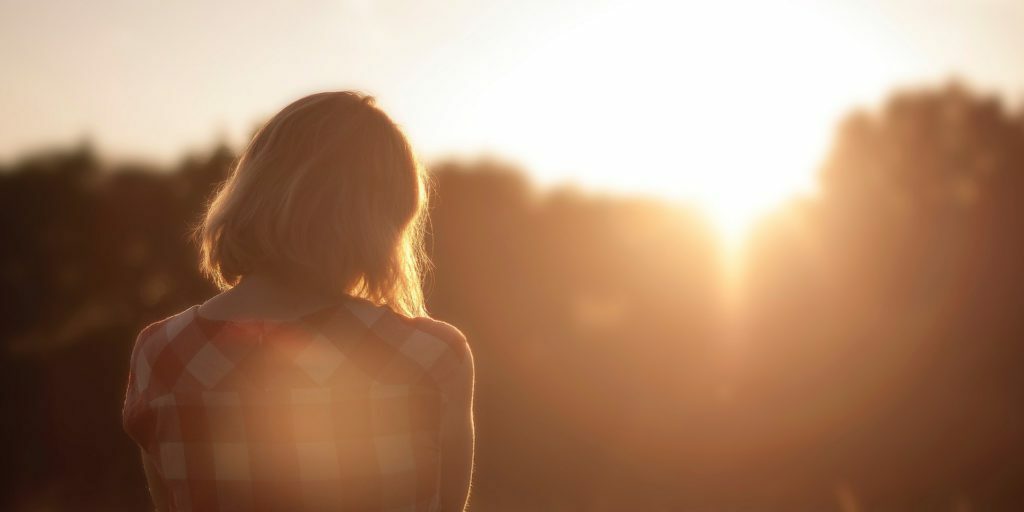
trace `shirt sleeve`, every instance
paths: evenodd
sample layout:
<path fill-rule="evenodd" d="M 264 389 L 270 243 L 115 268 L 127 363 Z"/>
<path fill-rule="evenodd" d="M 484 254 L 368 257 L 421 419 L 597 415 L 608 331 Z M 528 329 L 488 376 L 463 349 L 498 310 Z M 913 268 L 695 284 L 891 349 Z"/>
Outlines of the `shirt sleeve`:
<path fill-rule="evenodd" d="M 152 377 L 151 363 L 148 359 L 146 347 L 157 330 L 157 324 L 151 324 L 139 333 L 134 343 L 129 361 L 129 369 L 124 402 L 122 410 L 122 424 L 125 431 L 136 443 L 145 448 L 151 440 L 154 429 L 153 416 L 149 401 L 152 396 Z"/>
<path fill-rule="evenodd" d="M 444 349 L 428 370 L 430 375 L 447 401 L 457 401 L 471 398 L 474 380 L 474 358 L 466 336 L 457 328 L 447 323 L 427 317 L 419 317 L 412 320 L 415 327 L 444 343 Z"/>
<path fill-rule="evenodd" d="M 446 355 L 446 361 L 442 364 L 435 368 L 435 380 L 448 402 L 461 403 L 467 402 L 472 396 L 474 384 L 474 361 L 472 352 L 465 337 L 460 333 L 459 337 L 448 340 L 450 349 Z"/>

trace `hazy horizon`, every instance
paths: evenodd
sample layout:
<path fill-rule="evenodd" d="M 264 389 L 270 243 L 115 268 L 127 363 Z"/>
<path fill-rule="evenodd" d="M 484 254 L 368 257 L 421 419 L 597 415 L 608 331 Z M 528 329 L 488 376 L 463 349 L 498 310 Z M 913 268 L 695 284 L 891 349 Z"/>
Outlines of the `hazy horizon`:
<path fill-rule="evenodd" d="M 697 203 L 728 229 L 739 229 L 763 211 L 796 194 L 809 192 L 837 120 L 854 107 L 872 107 L 894 88 L 935 85 L 956 77 L 980 91 L 997 93 L 1014 103 L 1024 94 L 1024 73 L 1015 50 L 1024 44 L 1024 5 L 1007 0 L 930 2 L 919 0 L 856 2 L 684 2 L 670 7 L 657 2 L 425 2 L 141 2 L 109 0 L 87 3 L 0 0 L 0 52 L 9 76 L 0 102 L 0 162 L 46 146 L 71 144 L 87 136 L 106 157 L 168 163 L 221 140 L 237 148 L 258 124 L 296 97 L 318 90 L 352 88 L 371 93 L 407 132 L 423 159 L 492 155 L 519 165 L 539 184 L 572 182 L 592 190 L 647 193 Z M 748 149 L 741 153 L 729 150 L 739 138 Z"/>

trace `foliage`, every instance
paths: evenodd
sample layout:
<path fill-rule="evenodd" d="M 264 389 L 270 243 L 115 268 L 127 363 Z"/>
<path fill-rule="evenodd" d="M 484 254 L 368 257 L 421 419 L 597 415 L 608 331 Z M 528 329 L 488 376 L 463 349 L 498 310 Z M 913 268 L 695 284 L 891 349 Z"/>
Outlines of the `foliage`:
<path fill-rule="evenodd" d="M 854 112 L 840 128 L 821 174 L 821 196 L 797 201 L 763 221 L 750 245 L 742 302 L 728 309 L 721 300 L 721 262 L 712 233 L 691 210 L 646 199 L 590 196 L 571 189 L 536 191 L 520 172 L 493 162 L 442 162 L 432 168 L 437 184 L 430 244 L 436 267 L 427 295 L 432 313 L 463 328 L 472 343 L 478 364 L 478 463 L 473 500 L 474 510 L 586 509 L 927 510 L 942 509 L 1015 510 L 1024 503 L 1024 291 L 1024 119 L 995 100 L 954 86 L 895 94 L 877 113 Z M 85 145 L 25 158 L 0 171 L 0 264 L 2 364 L 7 450 L 3 509 L 145 509 L 148 501 L 135 449 L 120 429 L 119 414 L 130 345 L 141 326 L 202 301 L 215 291 L 199 277 L 186 232 L 234 156 L 224 147 L 165 169 L 104 163 Z"/>

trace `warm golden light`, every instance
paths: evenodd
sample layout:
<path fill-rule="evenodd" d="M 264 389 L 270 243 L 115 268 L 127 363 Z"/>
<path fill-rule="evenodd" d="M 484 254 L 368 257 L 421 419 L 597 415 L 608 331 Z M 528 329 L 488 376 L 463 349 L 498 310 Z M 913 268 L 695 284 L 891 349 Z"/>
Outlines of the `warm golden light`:
<path fill-rule="evenodd" d="M 197 509 L 460 509 L 468 491 L 472 511 L 736 510 L 877 512 L 1024 510 L 1024 172 L 1024 0 L 372 0 L 64 1 L 0 0 L 0 61 L 5 72 L 0 102 L 0 286 L 0 370 L 10 398 L 5 457 L 11 464 L 0 507 L 12 511 Z"/>
<path fill-rule="evenodd" d="M 581 22 L 554 30 L 538 29 L 525 46 L 517 41 L 508 73 L 452 112 L 456 118 L 473 117 L 481 109 L 500 122 L 494 134 L 498 150 L 526 161 L 543 182 L 577 181 L 596 188 L 649 194 L 697 203 L 716 224 L 726 246 L 735 248 L 756 216 L 795 195 L 812 191 L 814 171 L 824 153 L 829 134 L 845 105 L 884 90 L 886 71 L 897 64 L 898 52 L 877 52 L 881 37 L 861 38 L 859 20 L 834 7 L 811 2 L 789 10 L 760 2 L 609 4 L 585 14 Z"/>
<path fill-rule="evenodd" d="M 426 159 L 487 153 L 517 162 L 542 183 L 576 182 L 588 188 L 624 193 L 640 192 L 699 204 L 718 226 L 727 245 L 735 246 L 758 214 L 797 194 L 813 191 L 813 178 L 837 119 L 853 105 L 873 105 L 895 85 L 940 80 L 957 71 L 988 87 L 1014 92 L 1023 75 L 1014 48 L 1020 48 L 1019 5 L 1007 0 L 946 2 L 820 1 L 601 1 L 584 3 L 523 0 L 513 10 L 496 2 L 249 2 L 224 0 L 212 14 L 206 4 L 92 2 L 87 8 L 16 2 L 0 6 L 0 23 L 10 44 L 0 45 L 11 79 L 0 105 L 10 115 L 0 122 L 0 159 L 36 147 L 89 135 L 105 154 L 175 160 L 184 148 L 199 149 L 218 137 L 240 146 L 257 123 L 283 103 L 314 90 L 356 88 L 373 93 L 403 126 Z M 82 60 L 81 54 L 104 55 L 100 61 Z M 175 19 L 191 27 L 187 33 L 177 29 Z M 30 101 L 44 95 L 61 101 Z"/>

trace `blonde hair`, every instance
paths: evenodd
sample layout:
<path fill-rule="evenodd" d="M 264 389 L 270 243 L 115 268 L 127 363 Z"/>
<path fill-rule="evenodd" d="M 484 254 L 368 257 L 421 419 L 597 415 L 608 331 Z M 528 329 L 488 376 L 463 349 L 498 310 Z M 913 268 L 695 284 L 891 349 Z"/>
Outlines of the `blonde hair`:
<path fill-rule="evenodd" d="M 290 104 L 266 123 L 255 135 L 210 203 L 195 234 L 201 253 L 201 270 L 222 290 L 236 285 L 244 275 L 257 271 L 269 271 L 333 295 L 343 294 L 364 298 L 408 316 L 426 315 L 421 280 L 429 264 L 423 248 L 428 179 L 400 128 L 377 106 L 371 96 L 346 91 L 312 94 Z"/>

